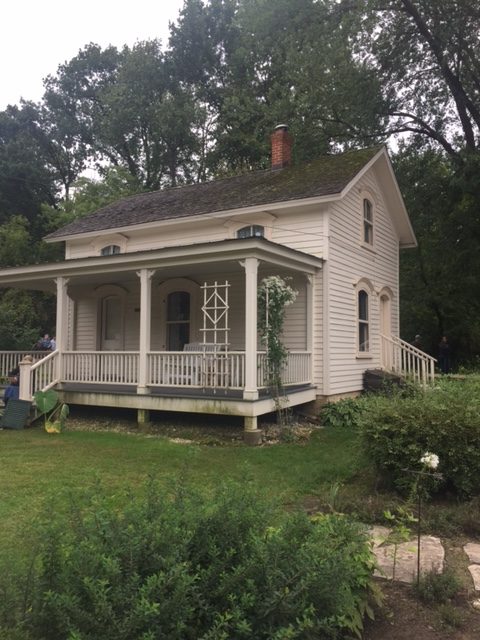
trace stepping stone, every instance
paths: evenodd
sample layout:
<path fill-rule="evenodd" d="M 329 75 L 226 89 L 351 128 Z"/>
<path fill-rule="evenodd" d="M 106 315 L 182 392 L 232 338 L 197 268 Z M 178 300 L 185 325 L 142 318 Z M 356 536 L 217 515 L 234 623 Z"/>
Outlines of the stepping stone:
<path fill-rule="evenodd" d="M 464 546 L 464 550 L 468 557 L 470 562 L 473 564 L 480 564 L 480 544 L 476 543 L 469 543 Z"/>
<path fill-rule="evenodd" d="M 417 578 L 417 543 L 415 539 L 397 545 L 394 577 L 394 566 L 395 546 L 391 544 L 376 544 L 376 539 L 374 534 L 373 539 L 373 551 L 376 557 L 379 569 L 375 571 L 374 575 L 406 583 L 414 583 Z M 442 573 L 444 565 L 445 552 L 439 538 L 432 536 L 421 536 L 420 549 L 420 573 L 424 574 L 432 572 Z M 382 536 L 384 541 L 386 536 Z"/>
<path fill-rule="evenodd" d="M 480 591 L 480 564 L 473 564 L 468 567 L 468 569 L 473 579 L 474 587 L 475 591 Z"/>

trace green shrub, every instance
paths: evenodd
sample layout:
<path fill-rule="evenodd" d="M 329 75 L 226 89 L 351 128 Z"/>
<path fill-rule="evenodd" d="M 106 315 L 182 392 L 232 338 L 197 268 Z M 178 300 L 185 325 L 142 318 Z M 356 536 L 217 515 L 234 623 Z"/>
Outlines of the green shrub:
<path fill-rule="evenodd" d="M 180 486 L 168 494 L 152 481 L 143 493 L 113 503 L 97 486 L 84 499 L 74 498 L 67 514 L 54 505 L 39 530 L 40 548 L 33 590 L 24 618 L 33 640 L 97 640 L 153 640 L 162 638 L 187 640 L 260 639 L 271 640 L 337 638 L 346 633 L 360 635 L 363 615 L 370 612 L 369 603 L 376 591 L 372 582 L 373 558 L 364 529 L 343 516 L 331 515 L 310 519 L 303 513 L 283 513 L 248 486 L 226 484 L 207 497 Z"/>
<path fill-rule="evenodd" d="M 358 426 L 359 420 L 365 408 L 365 402 L 363 398 L 345 398 L 345 399 L 326 404 L 321 410 L 320 415 L 320 419 L 323 426 L 336 428 L 341 427 L 347 427 L 354 428 Z"/>
<path fill-rule="evenodd" d="M 443 381 L 435 388 L 407 397 L 399 395 L 372 398 L 360 418 L 360 427 L 364 450 L 379 472 L 401 491 L 409 492 L 415 476 L 409 472 L 421 470 L 420 458 L 428 451 L 437 454 L 440 460 L 438 471 L 443 478 L 436 488 L 452 490 L 463 497 L 480 494 L 480 384 L 474 379 L 460 381 Z"/>
<path fill-rule="evenodd" d="M 448 569 L 441 573 L 430 572 L 422 576 L 416 589 L 419 598 L 426 604 L 444 604 L 450 601 L 458 592 L 460 588 L 460 584 L 454 573 Z"/>

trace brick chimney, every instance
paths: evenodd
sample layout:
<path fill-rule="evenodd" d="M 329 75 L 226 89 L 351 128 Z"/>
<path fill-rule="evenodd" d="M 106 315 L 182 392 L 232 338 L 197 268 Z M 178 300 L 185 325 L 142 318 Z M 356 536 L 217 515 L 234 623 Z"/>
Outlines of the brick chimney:
<path fill-rule="evenodd" d="M 291 165 L 291 151 L 293 140 L 292 136 L 288 133 L 288 126 L 284 124 L 277 125 L 271 136 L 271 169 L 279 169 Z"/>

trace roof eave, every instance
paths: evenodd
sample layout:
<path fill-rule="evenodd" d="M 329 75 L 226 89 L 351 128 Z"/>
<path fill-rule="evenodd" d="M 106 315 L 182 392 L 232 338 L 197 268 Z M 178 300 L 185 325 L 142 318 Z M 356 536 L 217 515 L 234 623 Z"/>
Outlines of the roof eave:
<path fill-rule="evenodd" d="M 193 220 L 220 219 L 228 218 L 234 216 L 240 216 L 256 214 L 264 212 L 280 212 L 292 208 L 305 207 L 337 200 L 341 198 L 341 192 L 339 191 L 328 195 L 297 199 L 287 200 L 259 205 L 204 213 L 193 216 L 188 215 L 175 218 L 169 218 L 152 222 L 117 227 L 105 228 L 100 230 L 69 234 L 52 238 L 46 235 L 43 239 L 45 242 L 50 243 L 95 237 L 101 234 L 126 233 L 130 231 L 142 230 L 146 230 L 174 224 L 181 224 L 192 223 Z"/>

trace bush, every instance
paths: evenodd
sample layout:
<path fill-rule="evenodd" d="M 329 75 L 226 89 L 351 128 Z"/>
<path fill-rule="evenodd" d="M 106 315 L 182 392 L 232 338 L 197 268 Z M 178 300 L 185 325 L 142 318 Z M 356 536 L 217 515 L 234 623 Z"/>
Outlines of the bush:
<path fill-rule="evenodd" d="M 62 514 L 55 504 L 39 530 L 40 552 L 25 621 L 32 639 L 70 640 L 154 640 L 158 638 L 208 640 L 252 638 L 270 640 L 337 638 L 344 632 L 360 634 L 363 617 L 375 592 L 372 581 L 373 557 L 364 529 L 342 516 L 334 515 L 310 519 L 303 513 L 284 514 L 250 488 L 228 483 L 208 498 L 180 485 L 169 494 L 152 481 L 139 496 L 131 496 L 118 507 L 96 486 L 85 498 L 73 500 L 68 513 Z"/>
<path fill-rule="evenodd" d="M 345 398 L 345 399 L 326 404 L 321 410 L 320 415 L 320 419 L 323 426 L 336 428 L 341 427 L 346 427 L 353 428 L 357 427 L 361 416 L 365 407 L 365 402 L 364 398 Z"/>
<path fill-rule="evenodd" d="M 381 397 L 369 398 L 368 407 L 359 419 L 364 450 L 382 476 L 390 481 L 396 488 L 405 493 L 409 491 L 415 476 L 408 472 L 421 470 L 420 458 L 427 451 L 437 454 L 441 462 L 437 470 L 443 477 L 437 488 L 452 490 L 463 498 L 480 493 L 480 383 L 474 379 L 461 381 L 443 381 L 435 388 L 406 397 L 401 395 L 395 395 L 389 398 Z"/>
<path fill-rule="evenodd" d="M 418 595 L 421 601 L 427 604 L 444 604 L 448 602 L 457 594 L 460 589 L 460 583 L 453 572 L 448 569 L 443 573 L 430 572 L 422 576 L 416 589 Z"/>

